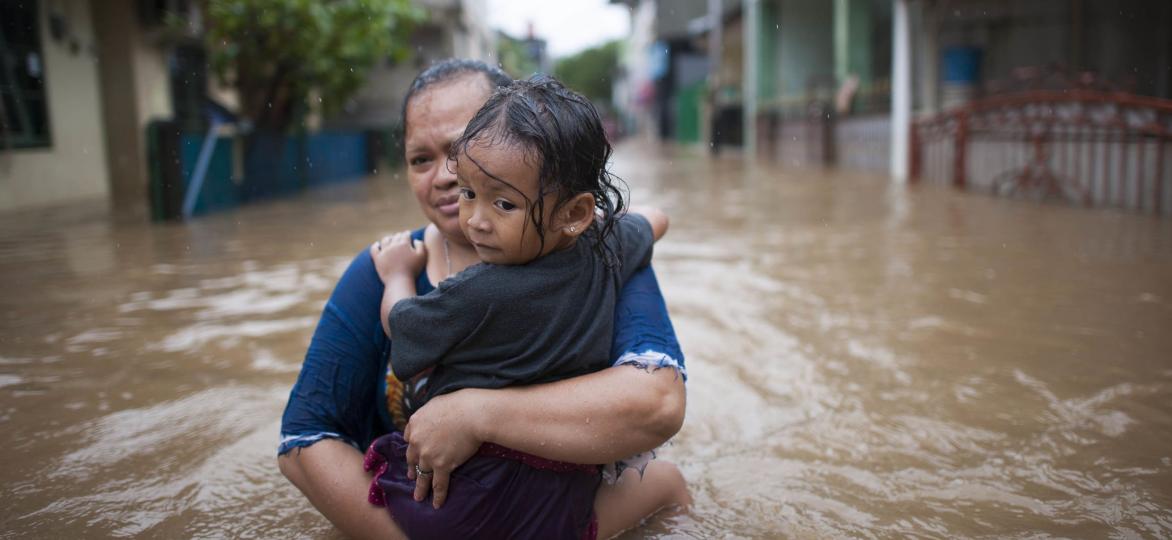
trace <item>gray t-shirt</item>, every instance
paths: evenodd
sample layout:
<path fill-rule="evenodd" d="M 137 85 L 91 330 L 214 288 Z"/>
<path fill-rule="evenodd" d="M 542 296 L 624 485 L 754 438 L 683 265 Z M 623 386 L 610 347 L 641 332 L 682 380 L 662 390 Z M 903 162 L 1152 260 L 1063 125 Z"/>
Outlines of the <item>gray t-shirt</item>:
<path fill-rule="evenodd" d="M 468 387 L 489 388 L 550 382 L 608 368 L 617 293 L 636 271 L 650 263 L 653 241 L 650 223 L 640 215 L 627 215 L 617 221 L 613 232 L 604 242 L 610 264 L 596 251 L 596 229 L 589 230 L 570 248 L 552 253 L 524 265 L 477 264 L 440 283 L 433 292 L 396 302 L 388 316 L 392 335 L 390 363 L 394 375 L 403 382 L 432 367 L 424 399 Z"/>

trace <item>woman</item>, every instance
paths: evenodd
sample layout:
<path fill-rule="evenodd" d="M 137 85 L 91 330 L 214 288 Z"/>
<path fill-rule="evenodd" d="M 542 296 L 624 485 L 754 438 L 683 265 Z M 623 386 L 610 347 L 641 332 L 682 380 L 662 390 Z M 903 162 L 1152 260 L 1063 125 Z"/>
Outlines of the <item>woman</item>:
<path fill-rule="evenodd" d="M 610 463 L 657 447 L 677 432 L 683 420 L 685 400 L 682 357 L 653 274 L 649 269 L 638 273 L 622 291 L 616 311 L 614 366 L 600 372 L 544 385 L 494 390 L 466 389 L 435 398 L 413 415 L 405 430 L 409 467 L 431 473 L 417 476 L 416 498 L 422 500 L 431 490 L 433 505 L 441 507 L 447 495 L 450 472 L 473 455 L 482 443 L 489 442 L 549 459 L 578 463 Z M 283 474 L 337 527 L 352 537 L 403 537 L 384 510 L 364 503 L 371 478 L 362 470 L 363 450 L 376 437 L 392 429 L 385 401 L 386 352 L 389 347 L 378 320 L 382 286 L 368 253 L 364 249 L 349 266 L 326 305 L 284 415 L 278 463 Z M 510 82 L 505 74 L 478 61 L 447 61 L 428 68 L 415 79 L 404 101 L 405 147 L 409 182 L 430 224 L 421 234 L 430 256 L 420 280 L 429 287 L 479 260 L 459 230 L 456 179 L 447 164 L 448 148 L 495 87 Z"/>

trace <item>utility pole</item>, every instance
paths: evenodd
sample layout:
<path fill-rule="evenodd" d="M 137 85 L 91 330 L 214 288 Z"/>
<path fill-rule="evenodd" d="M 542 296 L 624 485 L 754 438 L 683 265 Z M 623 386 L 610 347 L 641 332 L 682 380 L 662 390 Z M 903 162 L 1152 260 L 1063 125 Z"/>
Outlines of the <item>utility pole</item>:
<path fill-rule="evenodd" d="M 893 22 L 893 65 L 891 99 L 892 98 L 890 175 L 895 182 L 902 183 L 908 181 L 909 161 L 909 140 L 911 116 L 911 41 L 909 21 L 909 0 L 896 0 L 894 5 Z"/>
<path fill-rule="evenodd" d="M 720 74 L 723 52 L 723 17 L 722 0 L 708 0 L 709 31 L 708 36 L 708 85 L 706 97 L 706 116 L 704 124 L 706 133 L 705 137 L 709 144 L 709 151 L 715 154 L 717 143 L 715 129 L 716 120 L 719 113 L 720 101 Z"/>
<path fill-rule="evenodd" d="M 758 92 L 759 84 L 759 41 L 761 11 L 760 0 L 742 0 L 744 17 L 742 26 L 743 42 L 742 92 L 743 104 L 743 146 L 745 159 L 756 160 Z"/>

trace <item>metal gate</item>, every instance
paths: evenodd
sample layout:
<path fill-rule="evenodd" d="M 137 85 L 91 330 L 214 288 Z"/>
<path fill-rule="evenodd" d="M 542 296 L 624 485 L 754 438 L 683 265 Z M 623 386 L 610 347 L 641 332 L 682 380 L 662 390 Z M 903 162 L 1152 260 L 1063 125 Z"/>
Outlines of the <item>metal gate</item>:
<path fill-rule="evenodd" d="M 984 98 L 912 124 L 910 176 L 913 181 L 950 184 L 960 188 L 1035 199 L 1064 199 L 1083 206 L 1113 207 L 1162 215 L 1172 214 L 1172 167 L 1169 141 L 1172 137 L 1172 100 L 1089 90 L 1033 91 Z"/>

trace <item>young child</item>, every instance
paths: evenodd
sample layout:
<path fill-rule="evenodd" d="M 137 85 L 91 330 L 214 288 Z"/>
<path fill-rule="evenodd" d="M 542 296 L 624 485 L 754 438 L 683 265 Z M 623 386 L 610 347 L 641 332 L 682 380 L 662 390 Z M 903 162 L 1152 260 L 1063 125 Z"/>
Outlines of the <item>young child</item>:
<path fill-rule="evenodd" d="M 666 232 L 667 217 L 652 209 L 643 215 L 625 214 L 622 197 L 606 166 L 611 150 L 597 113 L 589 101 L 548 77 L 514 83 L 497 91 L 474 117 L 452 148 L 460 194 L 460 227 L 483 262 L 452 276 L 427 295 L 415 296 L 414 279 L 426 262 L 426 254 L 404 232 L 371 253 L 385 286 L 383 328 L 392 339 L 390 365 L 395 378 L 405 382 L 429 371 L 422 395 L 414 396 L 416 408 L 435 396 L 467 387 L 490 388 L 554 381 L 608 368 L 616 293 L 636 270 L 650 263 L 652 244 Z M 414 500 L 415 481 L 407 478 L 406 443 L 399 432 L 376 439 L 367 453 L 367 470 L 375 470 L 370 502 L 385 506 L 409 538 L 594 538 L 600 530 L 610 534 L 635 525 L 666 501 L 688 502 L 686 487 L 670 481 L 644 481 L 616 489 L 611 485 L 600 490 L 600 467 L 557 462 L 490 444 L 482 445 L 477 455 L 453 472 L 447 502 L 440 510 Z"/>

